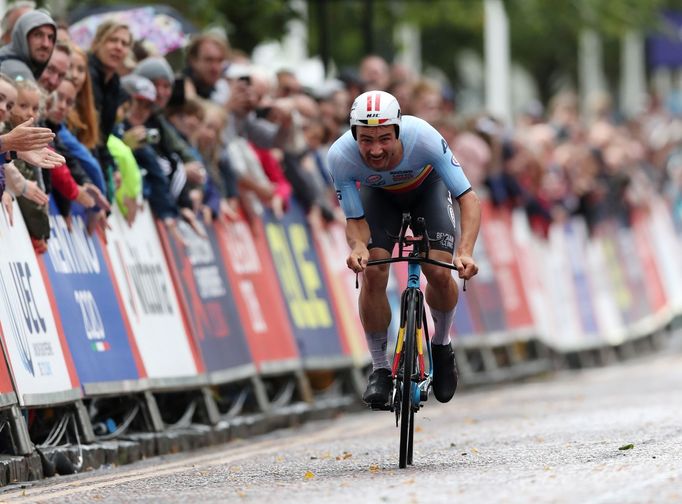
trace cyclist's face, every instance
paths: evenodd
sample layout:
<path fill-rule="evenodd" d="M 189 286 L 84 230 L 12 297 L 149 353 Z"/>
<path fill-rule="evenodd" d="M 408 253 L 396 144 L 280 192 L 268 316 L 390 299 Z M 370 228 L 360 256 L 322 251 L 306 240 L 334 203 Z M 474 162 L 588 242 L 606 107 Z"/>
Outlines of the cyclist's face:
<path fill-rule="evenodd" d="M 366 164 L 375 171 L 387 171 L 393 169 L 400 161 L 402 153 L 402 143 L 396 138 L 394 125 L 386 126 L 357 126 L 357 140 L 360 153 Z"/>

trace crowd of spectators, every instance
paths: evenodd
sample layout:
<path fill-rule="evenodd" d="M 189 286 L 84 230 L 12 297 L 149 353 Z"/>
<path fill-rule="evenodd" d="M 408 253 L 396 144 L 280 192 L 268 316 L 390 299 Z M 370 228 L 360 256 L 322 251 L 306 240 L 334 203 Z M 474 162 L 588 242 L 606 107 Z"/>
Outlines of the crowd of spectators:
<path fill-rule="evenodd" d="M 68 28 L 27 0 L 10 4 L 3 18 L 0 57 L 0 151 L 5 163 L 0 170 L 0 191 L 5 209 L 11 216 L 12 198 L 16 198 L 37 252 L 43 253 L 49 245 L 48 195 L 52 195 L 59 212 L 70 224 L 73 201 L 85 208 L 89 232 L 106 233 L 109 216 L 115 204 L 131 225 L 145 199 L 154 213 L 178 240 L 184 240 L 176 224 L 184 219 L 199 236 L 213 219 L 259 219 L 265 208 L 281 218 L 296 197 L 314 227 L 342 220 L 325 160 L 328 146 L 348 129 L 348 112 L 354 96 L 368 89 L 383 89 L 397 96 L 404 112 L 430 121 L 446 138 L 475 188 L 497 205 L 525 209 L 537 234 L 545 237 L 551 223 L 581 214 L 592 230 L 607 220 L 629 224 L 632 208 L 644 207 L 653 193 L 664 193 L 682 223 L 682 123 L 654 100 L 638 118 L 625 121 L 618 117 L 606 96 L 593 97 L 589 117 L 580 116 L 578 98 L 571 92 L 560 92 L 546 107 L 532 102 L 512 126 L 487 113 L 461 118 L 452 88 L 373 55 L 365 56 L 356 69 L 348 69 L 313 89 L 302 86 L 294 69 L 281 68 L 272 73 L 252 65 L 248 55 L 230 46 L 225 36 L 213 30 L 195 35 L 184 51 L 184 68 L 172 68 L 164 55 L 150 53 L 142 41 L 135 41 L 128 26 L 115 20 L 101 22 L 89 49 L 71 43 Z"/>

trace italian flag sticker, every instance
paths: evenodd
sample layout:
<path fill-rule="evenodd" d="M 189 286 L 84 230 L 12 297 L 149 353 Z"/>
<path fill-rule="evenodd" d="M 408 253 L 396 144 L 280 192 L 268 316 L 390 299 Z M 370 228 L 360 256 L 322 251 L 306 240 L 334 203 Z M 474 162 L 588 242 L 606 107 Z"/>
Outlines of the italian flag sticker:
<path fill-rule="evenodd" d="M 107 342 L 101 341 L 98 342 L 92 342 L 91 345 L 93 350 L 98 352 L 102 352 L 110 350 L 110 346 Z"/>

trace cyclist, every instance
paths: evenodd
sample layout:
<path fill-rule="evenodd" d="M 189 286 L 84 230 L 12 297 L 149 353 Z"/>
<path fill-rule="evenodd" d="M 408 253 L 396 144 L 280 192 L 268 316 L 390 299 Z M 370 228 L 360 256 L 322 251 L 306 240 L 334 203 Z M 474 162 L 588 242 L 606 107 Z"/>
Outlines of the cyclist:
<path fill-rule="evenodd" d="M 433 127 L 423 120 L 413 116 L 401 116 L 400 106 L 395 97 L 384 91 L 367 91 L 355 99 L 350 112 L 350 129 L 331 146 L 328 159 L 338 198 L 347 219 L 346 234 L 351 251 L 346 264 L 355 272 L 364 272 L 359 301 L 360 315 L 374 366 L 363 399 L 368 404 L 387 404 L 392 387 L 391 372 L 386 350 L 391 313 L 387 296 L 388 264 L 366 269 L 368 260 L 390 258 L 401 225 L 403 212 L 409 211 L 413 219 L 424 216 L 429 237 L 438 240 L 432 243 L 430 257 L 440 261 L 454 263 L 461 279 L 469 279 L 479 271 L 472 255 L 480 224 L 480 207 L 478 198 L 445 140 Z M 448 402 L 456 392 L 457 371 L 449 334 L 458 297 L 458 287 L 449 269 L 427 264 L 421 264 L 428 283 L 425 294 L 434 320 L 432 342 L 434 395 L 441 402 Z M 461 236 L 455 250 L 455 216 L 452 203 L 453 195 L 459 205 L 461 218 Z"/>

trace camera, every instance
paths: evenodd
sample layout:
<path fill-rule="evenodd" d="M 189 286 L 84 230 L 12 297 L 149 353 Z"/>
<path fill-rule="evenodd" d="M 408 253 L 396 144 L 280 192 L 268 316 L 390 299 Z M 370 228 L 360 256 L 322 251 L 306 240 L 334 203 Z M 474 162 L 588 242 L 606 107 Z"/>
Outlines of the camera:
<path fill-rule="evenodd" d="M 154 128 L 148 128 L 146 131 L 146 136 L 145 140 L 147 144 L 154 145 L 159 143 L 160 139 L 160 133 L 158 129 Z"/>
<path fill-rule="evenodd" d="M 255 113 L 258 118 L 267 118 L 271 111 L 272 111 L 272 107 L 271 106 L 268 106 L 264 107 L 258 107 L 255 109 Z"/>

